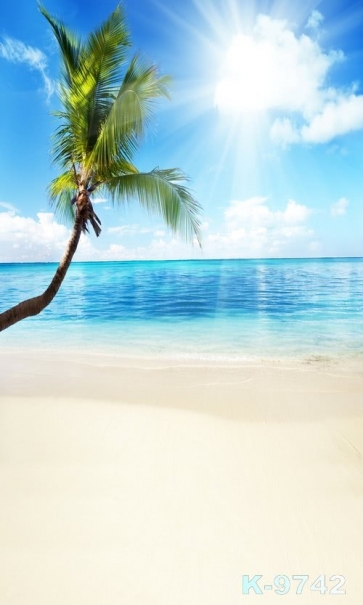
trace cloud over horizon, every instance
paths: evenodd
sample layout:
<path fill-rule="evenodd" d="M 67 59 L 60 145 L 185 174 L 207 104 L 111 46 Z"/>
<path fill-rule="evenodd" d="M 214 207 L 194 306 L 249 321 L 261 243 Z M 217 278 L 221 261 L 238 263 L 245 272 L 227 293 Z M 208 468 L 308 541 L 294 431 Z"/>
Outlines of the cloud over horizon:
<path fill-rule="evenodd" d="M 37 219 L 20 216 L 11 204 L 1 203 L 0 207 L 5 208 L 6 211 L 0 213 L 0 262 L 42 262 L 59 260 L 63 252 L 69 237 L 69 231 L 64 225 L 57 223 L 52 212 L 41 212 L 37 213 Z"/>
<path fill-rule="evenodd" d="M 129 224 L 107 228 L 103 233 L 104 237 L 99 241 L 91 237 L 82 235 L 75 259 L 79 261 L 98 260 L 156 260 L 185 258 L 217 258 L 272 256 L 294 253 L 295 247 L 299 246 L 309 254 L 309 246 L 313 243 L 314 233 L 307 223 L 313 212 L 310 208 L 293 200 L 288 201 L 283 210 L 273 210 L 269 207 L 267 197 L 255 197 L 244 200 L 233 200 L 224 210 L 224 218 L 217 231 L 206 221 L 202 224 L 203 238 L 203 249 L 188 244 L 171 232 L 158 226 L 150 228 L 137 224 Z M 71 230 L 58 222 L 52 212 L 39 212 L 35 218 L 21 216 L 11 204 L 0 203 L 0 262 L 54 262 L 59 261 L 65 249 Z M 145 244 L 134 243 L 133 238 L 142 233 L 145 237 Z M 118 242 L 112 241 L 112 237 L 116 237 Z"/>
<path fill-rule="evenodd" d="M 224 212 L 224 227 L 217 233 L 209 233 L 208 242 L 213 245 L 219 253 L 227 256 L 263 257 L 279 256 L 287 253 L 292 254 L 299 248 L 309 252 L 309 246 L 313 244 L 314 232 L 307 224 L 308 219 L 313 213 L 312 209 L 293 200 L 289 200 L 283 210 L 273 210 L 268 207 L 268 197 L 257 196 L 243 200 L 233 200 Z"/>

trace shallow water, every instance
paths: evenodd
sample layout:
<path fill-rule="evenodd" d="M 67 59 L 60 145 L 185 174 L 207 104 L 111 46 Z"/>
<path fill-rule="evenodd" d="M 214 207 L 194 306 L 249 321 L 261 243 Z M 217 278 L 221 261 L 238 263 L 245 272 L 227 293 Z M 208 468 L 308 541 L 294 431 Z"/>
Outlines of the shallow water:
<path fill-rule="evenodd" d="M 72 265 L 57 297 L 41 315 L 25 320 L 1 334 L 1 345 L 8 346 L 56 347 L 137 356 L 162 356 L 215 359 L 356 356 L 363 355 L 363 259 L 343 259 L 208 260 L 204 261 L 155 261 L 76 263 Z M 0 310 L 5 309 L 25 298 L 38 294 L 45 289 L 55 270 L 57 264 L 0 264 Z"/>

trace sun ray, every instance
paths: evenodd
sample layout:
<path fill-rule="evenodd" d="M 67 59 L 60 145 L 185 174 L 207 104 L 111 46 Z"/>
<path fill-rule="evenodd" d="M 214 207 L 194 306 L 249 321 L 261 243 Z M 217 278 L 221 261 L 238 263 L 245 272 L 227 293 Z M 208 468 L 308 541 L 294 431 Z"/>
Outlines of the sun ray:
<path fill-rule="evenodd" d="M 325 51 L 323 43 L 328 39 L 324 29 L 325 21 L 319 10 L 321 4 L 320 0 L 308 0 L 303 3 L 292 3 L 286 0 L 257 0 L 245 3 L 229 0 L 222 3 L 216 0 L 192 0 L 192 13 L 181 5 L 176 13 L 169 5 L 158 6 L 167 17 L 166 25 L 171 32 L 170 23 L 177 23 L 180 33 L 176 41 L 176 48 L 185 49 L 185 39 L 189 40 L 187 52 L 176 52 L 174 59 L 181 75 L 175 83 L 172 106 L 163 111 L 178 113 L 178 120 L 169 120 L 173 125 L 169 139 L 176 133 L 180 142 L 178 153 L 186 158 L 187 167 L 202 189 L 208 204 L 213 197 L 217 203 L 222 203 L 234 196 L 269 195 L 270 189 L 289 191 L 280 158 L 288 146 L 303 142 L 303 137 L 316 136 L 316 132 L 309 133 L 309 124 L 331 98 L 338 98 L 342 91 L 327 85 L 327 76 L 331 66 L 341 61 L 343 55 L 331 42 Z M 212 162 L 214 167 L 206 178 L 206 171 L 196 175 L 192 168 L 199 165 L 198 158 L 203 156 L 206 148 L 213 150 Z M 317 12 L 315 22 L 311 19 L 313 11 Z"/>

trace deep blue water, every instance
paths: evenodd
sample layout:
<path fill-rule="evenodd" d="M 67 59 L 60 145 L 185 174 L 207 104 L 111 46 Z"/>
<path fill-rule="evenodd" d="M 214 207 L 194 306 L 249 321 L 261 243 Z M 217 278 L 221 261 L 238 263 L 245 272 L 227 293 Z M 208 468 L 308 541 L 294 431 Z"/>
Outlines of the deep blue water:
<path fill-rule="evenodd" d="M 48 308 L 38 317 L 28 319 L 0 334 L 2 345 L 76 348 L 86 350 L 112 351 L 120 354 L 188 356 L 219 358 L 228 357 L 272 357 L 330 355 L 358 355 L 363 353 L 363 259 L 276 259 L 270 260 L 146 261 L 90 263 L 73 263 L 58 295 Z M 38 294 L 47 287 L 57 264 L 32 264 L 0 264 L 0 311 L 24 299 Z"/>

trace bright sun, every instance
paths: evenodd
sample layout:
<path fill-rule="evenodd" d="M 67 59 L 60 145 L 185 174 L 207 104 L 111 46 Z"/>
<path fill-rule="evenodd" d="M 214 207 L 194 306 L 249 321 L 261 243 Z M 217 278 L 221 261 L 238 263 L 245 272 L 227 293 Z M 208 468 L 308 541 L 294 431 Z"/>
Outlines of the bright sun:
<path fill-rule="evenodd" d="M 217 85 L 215 93 L 215 104 L 222 112 L 231 113 L 238 113 L 256 111 L 265 111 L 278 104 L 278 91 L 276 87 L 278 80 L 277 66 L 274 53 L 271 45 L 263 41 L 255 41 L 252 37 L 244 35 L 238 35 L 233 40 L 226 54 L 223 70 L 223 74 Z"/>

